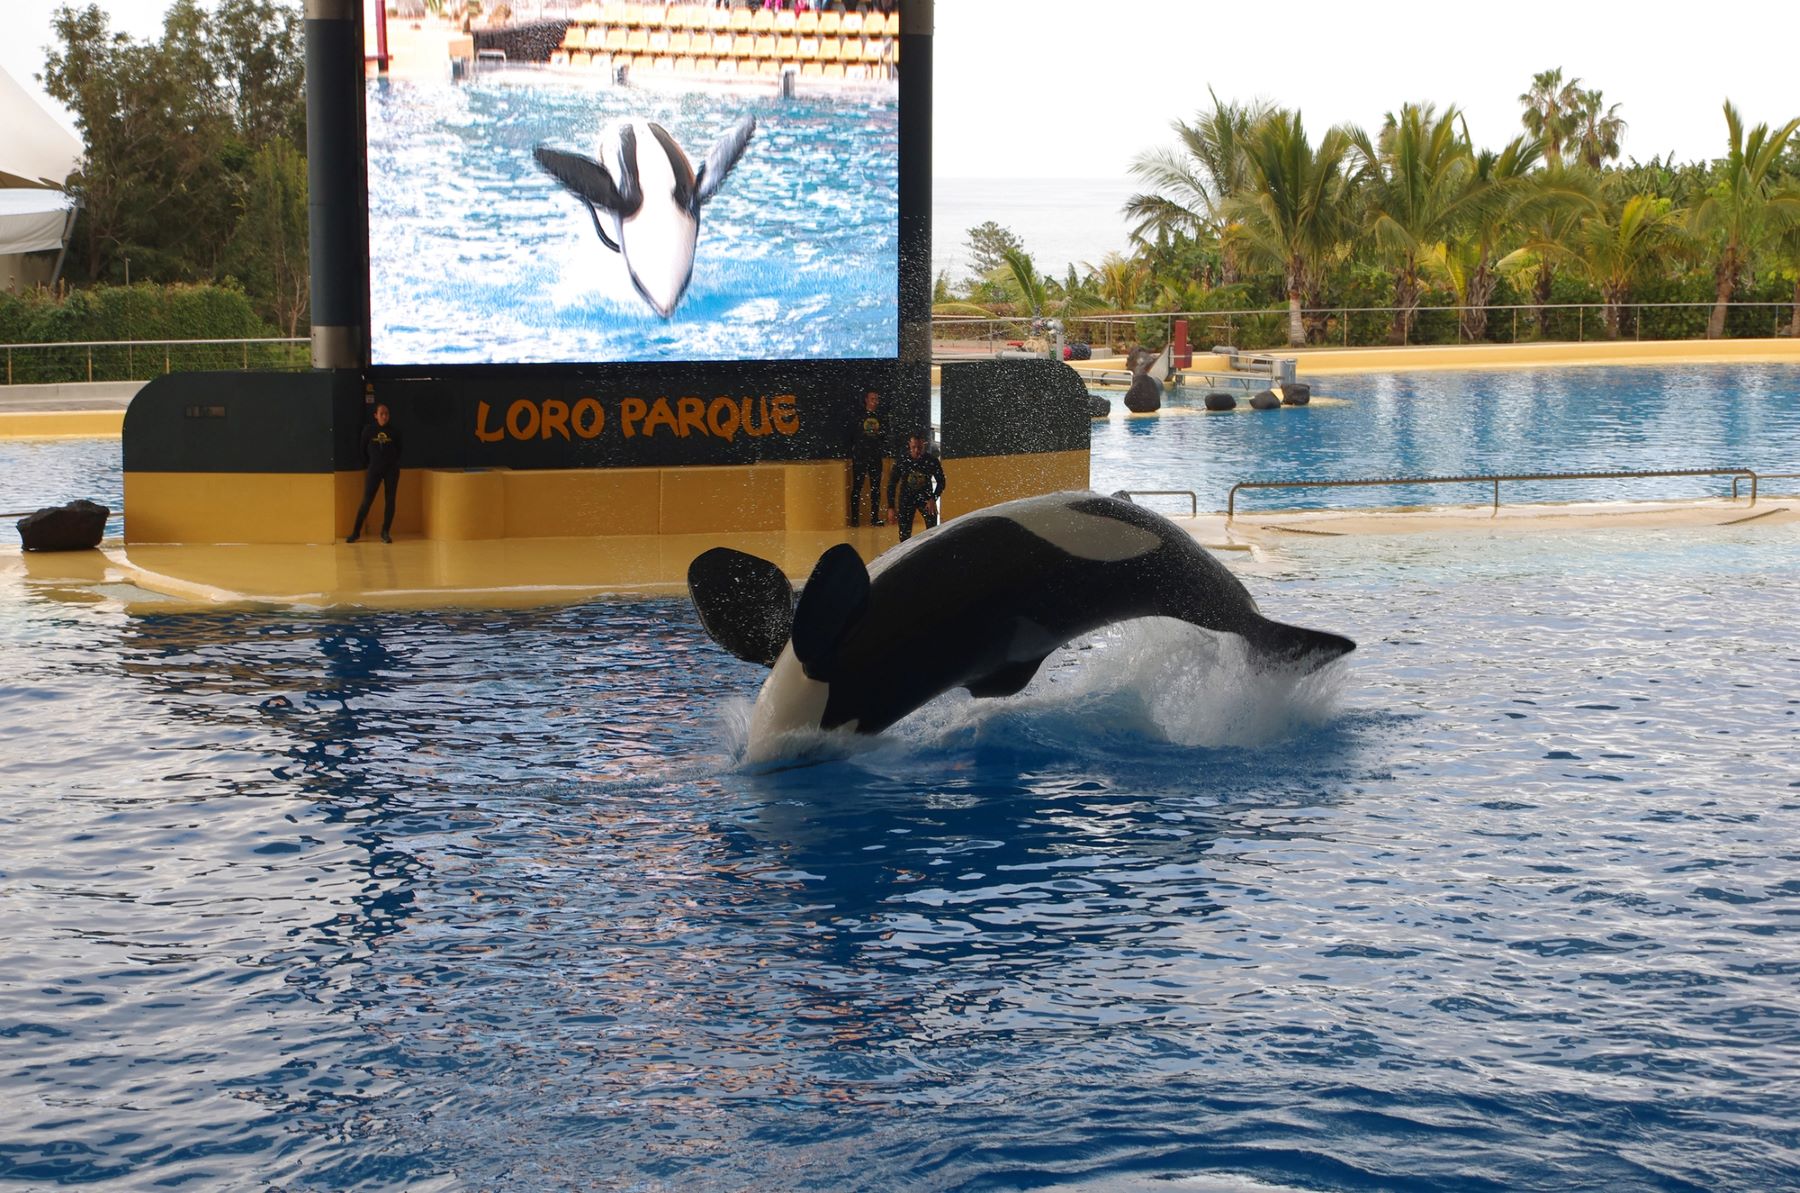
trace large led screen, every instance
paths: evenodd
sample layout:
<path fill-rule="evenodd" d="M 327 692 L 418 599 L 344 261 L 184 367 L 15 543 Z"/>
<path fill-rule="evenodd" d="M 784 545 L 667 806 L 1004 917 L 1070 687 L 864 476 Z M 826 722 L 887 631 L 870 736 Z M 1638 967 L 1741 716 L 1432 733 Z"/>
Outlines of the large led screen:
<path fill-rule="evenodd" d="M 643 87 L 620 82 L 613 72 L 532 64 L 484 65 L 462 77 L 422 72 L 370 79 L 367 92 L 371 360 L 377 365 L 881 359 L 898 356 L 898 104 L 895 80 L 809 80 L 786 99 L 777 78 L 736 82 L 670 73 Z"/>

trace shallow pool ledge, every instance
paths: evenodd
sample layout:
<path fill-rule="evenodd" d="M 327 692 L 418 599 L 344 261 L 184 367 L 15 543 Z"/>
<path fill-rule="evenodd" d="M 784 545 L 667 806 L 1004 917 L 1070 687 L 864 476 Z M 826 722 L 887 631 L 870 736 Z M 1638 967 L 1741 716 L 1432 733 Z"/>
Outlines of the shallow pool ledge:
<path fill-rule="evenodd" d="M 680 596 L 690 560 L 713 546 L 730 546 L 772 559 L 799 585 L 828 546 L 848 540 L 869 560 L 895 544 L 892 527 L 855 530 L 533 539 L 454 542 L 415 538 L 342 544 L 129 545 L 111 539 L 95 551 L 26 555 L 13 548 L 0 551 L 0 582 L 19 583 L 38 597 L 82 603 L 113 602 L 133 612 L 269 605 L 303 609 L 364 608 L 512 608 L 575 603 L 606 596 Z M 1773 528 L 1800 522 L 1800 496 L 1771 495 L 1752 506 L 1741 500 L 1506 506 L 1496 515 L 1486 506 L 1453 506 L 1397 510 L 1243 512 L 1229 522 L 1221 513 L 1174 519 L 1208 549 L 1232 553 L 1273 549 L 1310 540 L 1420 534 L 1455 536 L 1686 529 L 1699 531 Z"/>

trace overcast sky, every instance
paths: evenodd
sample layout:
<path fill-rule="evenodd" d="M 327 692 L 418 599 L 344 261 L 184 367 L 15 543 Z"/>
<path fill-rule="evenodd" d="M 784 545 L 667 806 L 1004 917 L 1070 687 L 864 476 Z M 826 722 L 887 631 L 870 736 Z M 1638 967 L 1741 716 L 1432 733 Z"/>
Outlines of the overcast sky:
<path fill-rule="evenodd" d="M 1209 84 L 1221 98 L 1245 102 L 1260 96 L 1301 110 L 1314 139 L 1335 121 L 1378 127 L 1383 114 L 1409 100 L 1460 104 L 1476 143 L 1495 148 L 1520 131 L 1518 97 L 1535 72 L 1558 66 L 1602 92 L 1626 120 L 1625 154 L 1641 159 L 1671 151 L 1682 160 L 1721 156 L 1725 136 L 1720 104 L 1729 95 L 1749 123 L 1781 123 L 1800 114 L 1800 4 L 1792 0 L 1730 0 L 1713 6 L 1658 0 L 1622 5 L 1535 0 L 1469 6 L 1441 0 L 1392 0 L 1375 7 L 1297 0 L 1281 5 L 1199 3 L 1195 0 L 937 0 L 934 87 L 936 173 L 949 177 L 1122 177 L 1137 154 L 1174 143 L 1167 124 L 1206 105 Z M 0 63 L 30 90 L 50 38 L 49 21 L 60 0 L 2 0 Z M 141 38 L 158 32 L 168 0 L 112 0 L 104 5 L 116 28 Z"/>

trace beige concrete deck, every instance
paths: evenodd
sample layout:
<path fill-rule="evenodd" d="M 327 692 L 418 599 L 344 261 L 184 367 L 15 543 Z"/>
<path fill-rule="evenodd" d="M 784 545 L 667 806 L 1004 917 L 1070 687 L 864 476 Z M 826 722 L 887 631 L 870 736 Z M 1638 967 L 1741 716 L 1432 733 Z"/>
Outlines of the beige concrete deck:
<path fill-rule="evenodd" d="M 136 546 L 110 541 L 95 551 L 24 555 L 14 545 L 0 550 L 0 587 L 22 586 L 33 597 L 86 603 L 107 602 L 138 612 L 268 606 L 296 609 L 511 608 L 576 603 L 604 596 L 677 596 L 684 593 L 686 568 L 696 554 L 724 544 L 775 560 L 796 583 L 803 581 L 822 551 L 848 540 L 869 560 L 897 541 L 892 526 L 830 532 L 524 539 L 465 542 L 405 539 L 388 544 Z M 1503 535 L 1634 532 L 1651 529 L 1733 532 L 1768 530 L 1800 523 L 1800 494 L 1765 496 L 1752 508 L 1747 499 L 1566 505 L 1462 506 L 1390 511 L 1241 513 L 1228 523 L 1222 513 L 1174 519 L 1211 550 L 1271 557 L 1306 540 L 1424 534 L 1474 539 Z"/>

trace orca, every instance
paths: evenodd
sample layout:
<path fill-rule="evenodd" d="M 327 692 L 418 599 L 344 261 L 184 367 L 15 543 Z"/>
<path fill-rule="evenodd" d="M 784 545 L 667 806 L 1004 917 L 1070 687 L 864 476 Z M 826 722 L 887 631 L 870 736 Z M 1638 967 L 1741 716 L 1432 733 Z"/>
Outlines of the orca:
<path fill-rule="evenodd" d="M 942 693 L 961 686 L 977 697 L 1007 697 L 1024 689 L 1049 654 L 1098 627 L 1142 617 L 1170 617 L 1245 639 L 1255 665 L 1315 669 L 1355 649 L 1350 639 L 1264 618 L 1243 584 L 1178 525 L 1126 499 L 1074 491 L 1015 500 L 963 515 L 891 549 L 867 567 L 848 543 L 824 551 L 794 605 L 791 587 L 775 563 L 725 547 L 698 555 L 688 570 L 688 590 L 703 627 L 728 652 L 772 668 L 752 712 L 747 759 L 757 763 L 780 757 L 790 734 L 817 729 L 879 733 Z"/>
<path fill-rule="evenodd" d="M 596 233 L 605 246 L 621 255 L 637 293 L 663 318 L 670 318 L 691 281 L 701 207 L 718 192 L 744 152 L 757 125 L 752 115 L 737 121 L 713 147 L 697 171 L 674 138 L 659 124 L 642 120 L 617 121 L 601 130 L 596 158 L 539 145 L 533 154 L 541 167 L 582 200 L 592 217 Z"/>

